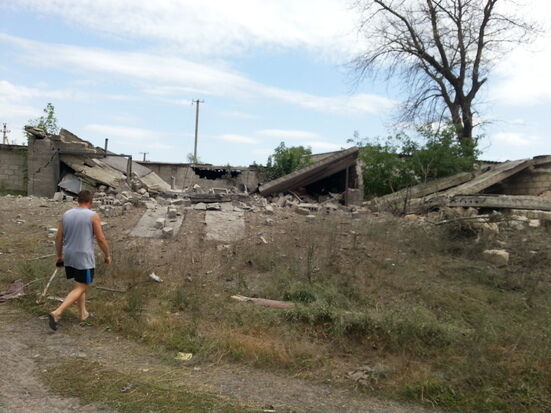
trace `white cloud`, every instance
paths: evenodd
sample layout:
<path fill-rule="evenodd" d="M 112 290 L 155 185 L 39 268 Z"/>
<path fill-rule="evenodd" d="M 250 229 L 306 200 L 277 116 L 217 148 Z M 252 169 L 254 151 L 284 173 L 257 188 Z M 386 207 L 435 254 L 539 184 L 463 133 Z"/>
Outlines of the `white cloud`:
<path fill-rule="evenodd" d="M 157 0 L 153 2 L 145 0 L 19 0 L 4 4 L 5 8 L 28 11 L 59 17 L 70 24 L 121 38 L 167 45 L 189 54 L 208 56 L 220 55 L 227 56 L 255 47 L 288 49 L 293 48 L 309 50 L 325 57 L 348 56 L 356 46 L 354 24 L 356 14 L 347 7 L 347 2 L 339 0 L 232 0 Z"/>
<path fill-rule="evenodd" d="M 509 132 L 500 132 L 493 134 L 490 139 L 493 143 L 497 143 L 511 146 L 516 147 L 525 147 L 537 144 L 542 142 L 541 138 L 537 136 L 529 135 L 523 133 Z"/>
<path fill-rule="evenodd" d="M 83 128 L 88 132 L 102 138 L 117 139 L 119 143 L 134 143 L 139 142 L 141 146 L 144 146 L 160 148 L 161 141 L 166 140 L 170 136 L 166 133 L 147 129 L 132 127 L 115 125 L 95 124 L 88 124 Z M 168 145 L 166 148 L 170 148 Z"/>
<path fill-rule="evenodd" d="M 294 130 L 269 129 L 268 129 L 257 131 L 258 135 L 279 139 L 285 140 L 286 139 L 318 139 L 319 135 L 316 133 L 304 131 Z"/>
<path fill-rule="evenodd" d="M 131 80 L 141 82 L 144 91 L 157 94 L 160 89 L 162 95 L 173 93 L 181 97 L 182 90 L 193 91 L 198 93 L 235 98 L 267 98 L 321 112 L 341 115 L 376 114 L 384 112 L 393 107 L 394 102 L 382 96 L 363 94 L 351 96 L 337 96 L 327 97 L 267 86 L 249 79 L 237 73 L 180 58 L 145 53 L 113 51 L 57 44 L 40 43 L 0 33 L 0 40 L 18 46 L 27 52 L 22 58 L 30 64 L 56 67 L 63 70 L 71 70 L 79 73 L 86 72 L 93 72 L 115 76 L 127 81 Z"/>
<path fill-rule="evenodd" d="M 218 136 L 217 139 L 227 142 L 245 144 L 258 144 L 259 142 L 255 139 L 248 137 L 240 135 L 234 134 L 223 134 L 225 135 Z"/>

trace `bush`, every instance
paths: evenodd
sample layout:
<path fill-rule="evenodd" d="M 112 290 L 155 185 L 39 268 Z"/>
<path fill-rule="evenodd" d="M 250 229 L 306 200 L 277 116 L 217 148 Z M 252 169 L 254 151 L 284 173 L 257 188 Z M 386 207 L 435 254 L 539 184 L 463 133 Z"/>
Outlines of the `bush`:
<path fill-rule="evenodd" d="M 306 148 L 302 146 L 286 147 L 284 142 L 281 142 L 279 146 L 275 148 L 274 152 L 268 159 L 268 160 L 265 172 L 267 179 L 272 180 L 288 174 L 305 167 L 313 163 L 311 158 L 312 152 L 310 147 Z"/>
<path fill-rule="evenodd" d="M 453 124 L 449 123 L 437 129 L 431 124 L 422 125 L 416 129 L 417 135 L 414 139 L 404 133 L 400 133 L 387 137 L 385 141 L 358 140 L 356 133 L 357 144 L 361 147 L 360 158 L 363 163 L 363 178 L 366 197 L 380 196 L 397 191 L 404 188 L 461 172 L 471 170 L 479 153 L 477 149 L 460 143 L 455 139 L 455 128 Z"/>

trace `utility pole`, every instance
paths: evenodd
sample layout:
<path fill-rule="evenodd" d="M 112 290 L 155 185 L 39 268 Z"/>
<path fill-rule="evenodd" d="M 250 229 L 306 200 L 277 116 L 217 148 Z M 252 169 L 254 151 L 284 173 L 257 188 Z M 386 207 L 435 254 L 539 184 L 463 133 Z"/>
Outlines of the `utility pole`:
<path fill-rule="evenodd" d="M 204 103 L 204 101 L 198 99 L 191 102 L 196 105 L 196 112 L 195 127 L 195 131 L 194 152 L 194 163 L 197 163 L 198 159 L 197 154 L 198 131 L 199 113 L 199 109 L 200 103 Z"/>
<path fill-rule="evenodd" d="M 7 136 L 7 134 L 11 132 L 12 131 L 7 129 L 7 124 L 5 123 L 3 123 L 3 131 L 2 129 L 3 137 L 3 144 L 9 144 Z"/>
<path fill-rule="evenodd" d="M 138 153 L 143 154 L 143 162 L 146 162 L 146 155 L 150 153 L 146 152 L 140 152 Z"/>

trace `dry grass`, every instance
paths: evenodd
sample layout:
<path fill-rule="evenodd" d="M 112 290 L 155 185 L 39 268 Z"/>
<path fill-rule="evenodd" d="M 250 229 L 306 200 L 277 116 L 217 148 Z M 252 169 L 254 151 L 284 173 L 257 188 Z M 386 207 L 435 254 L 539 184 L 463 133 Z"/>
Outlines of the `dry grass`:
<path fill-rule="evenodd" d="M 298 225 L 294 216 L 270 228 L 250 221 L 248 238 L 220 251 L 199 236 L 180 235 L 172 244 L 164 241 L 137 241 L 114 244 L 116 261 L 111 268 L 98 268 L 98 285 L 129 290 L 125 294 L 93 290 L 91 306 L 102 326 L 164 350 L 194 352 L 194 363 L 225 360 L 285 371 L 307 377 L 354 385 L 346 379 L 346 371 L 367 363 L 385 372 L 364 390 L 465 411 L 540 412 L 551 409 L 551 348 L 549 255 L 546 228 L 520 233 L 501 233 L 498 239 L 478 239 L 455 228 L 427 227 L 392 219 L 322 217 L 315 223 Z M 510 267 L 498 269 L 481 261 L 481 249 L 495 246 L 497 241 L 505 242 L 512 253 Z M 292 310 L 275 310 L 232 301 L 229 297 L 236 294 L 294 301 L 298 305 Z M 20 269 L 28 281 L 45 270 L 35 263 Z M 153 270 L 166 281 L 161 284 L 152 282 L 146 275 Z M 198 234 L 202 230 L 187 217 L 187 230 Z M 52 290 L 58 295 L 67 287 L 57 282 Z M 259 242 L 258 230 L 270 243 Z"/>

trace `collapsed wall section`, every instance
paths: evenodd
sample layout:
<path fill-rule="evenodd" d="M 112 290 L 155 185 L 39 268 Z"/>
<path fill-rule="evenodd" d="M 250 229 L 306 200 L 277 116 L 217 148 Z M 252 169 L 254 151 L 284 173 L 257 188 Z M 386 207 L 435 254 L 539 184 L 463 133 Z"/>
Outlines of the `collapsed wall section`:
<path fill-rule="evenodd" d="M 172 183 L 172 179 L 174 178 L 175 189 L 181 189 L 190 188 L 197 184 L 203 189 L 225 188 L 230 189 L 240 185 L 244 185 L 250 190 L 254 189 L 258 186 L 259 180 L 258 171 L 253 168 L 225 166 L 220 166 L 193 164 L 177 163 L 152 162 L 138 162 L 142 165 L 145 166 L 162 178 L 166 183 Z"/>

